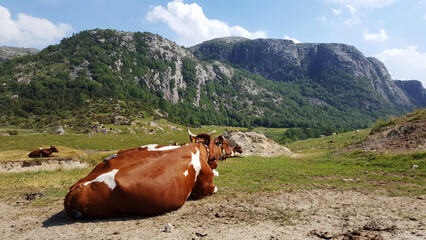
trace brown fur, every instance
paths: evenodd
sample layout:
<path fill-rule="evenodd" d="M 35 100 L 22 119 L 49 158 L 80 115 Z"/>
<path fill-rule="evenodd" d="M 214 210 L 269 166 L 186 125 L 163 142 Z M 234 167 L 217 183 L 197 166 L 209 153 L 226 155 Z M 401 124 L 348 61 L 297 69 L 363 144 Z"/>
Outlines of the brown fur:
<path fill-rule="evenodd" d="M 75 183 L 71 188 L 65 199 L 64 204 L 66 212 L 70 217 L 75 217 L 76 211 L 87 217 L 96 218 L 102 218 L 126 215 L 157 215 L 180 208 L 191 193 L 198 198 L 202 198 L 213 193 L 215 187 L 212 183 L 213 179 L 213 173 L 207 162 L 207 152 L 202 143 L 192 143 L 173 150 L 163 151 L 146 151 L 135 149 L 131 151 L 123 151 L 115 158 L 98 164 L 89 175 Z M 104 182 L 94 182 L 84 186 L 83 184 L 94 179 L 100 175 L 109 172 L 114 169 L 120 169 L 115 176 L 116 186 L 112 191 Z M 195 180 L 196 173 L 190 162 L 197 149 L 200 153 L 201 170 Z M 188 169 L 188 176 L 183 174 Z"/>
<path fill-rule="evenodd" d="M 27 155 L 31 158 L 46 157 L 51 157 L 52 153 L 55 152 L 59 152 L 57 148 L 54 146 L 52 146 L 48 149 L 41 149 L 33 151 Z"/>

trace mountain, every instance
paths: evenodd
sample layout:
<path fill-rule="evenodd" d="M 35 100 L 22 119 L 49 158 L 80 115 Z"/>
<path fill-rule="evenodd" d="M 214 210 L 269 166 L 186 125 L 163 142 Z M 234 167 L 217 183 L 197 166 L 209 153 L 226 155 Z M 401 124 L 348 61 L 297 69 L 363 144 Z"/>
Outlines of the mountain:
<path fill-rule="evenodd" d="M 405 81 L 399 80 L 394 80 L 394 82 L 398 87 L 402 89 L 411 100 L 414 104 L 420 108 L 426 108 L 426 90 L 423 86 L 421 82 L 416 80 L 403 80 Z"/>
<path fill-rule="evenodd" d="M 278 82 L 291 82 L 302 79 L 313 84 L 326 89 L 329 93 L 337 95 L 345 94 L 351 88 L 357 88 L 360 94 L 349 98 L 342 104 L 352 104 L 355 99 L 358 106 L 367 109 L 371 107 L 371 101 L 366 101 L 361 92 L 368 92 L 372 95 L 377 94 L 381 96 L 370 96 L 376 101 L 385 100 L 400 109 L 412 110 L 413 104 L 400 88 L 395 85 L 382 62 L 375 58 L 367 58 L 355 47 L 343 44 L 295 43 L 291 40 L 265 39 L 250 40 L 242 38 L 218 38 L 195 46 L 191 48 L 195 56 L 205 61 L 210 60 L 219 60 L 247 70 L 253 73 Z M 326 97 L 318 97 L 332 106 L 334 102 L 328 102 Z M 343 75 L 338 81 L 332 76 Z"/>
<path fill-rule="evenodd" d="M 21 57 L 27 55 L 31 55 L 36 54 L 41 51 L 39 49 L 31 48 L 23 48 L 11 47 L 1 46 L 0 49 L 0 62 L 2 61 L 6 61 L 17 57 Z"/>
<path fill-rule="evenodd" d="M 33 127 L 45 124 L 66 124 L 76 127 L 83 127 L 91 122 L 113 123 L 123 118 L 128 122 L 135 118 L 159 115 L 173 121 L 192 125 L 207 124 L 240 126 L 295 127 L 319 129 L 323 132 L 340 131 L 371 126 L 378 118 L 385 118 L 390 115 L 400 115 L 415 106 L 401 89 L 392 82 L 384 66 L 376 59 L 366 58 L 355 48 L 341 44 L 295 44 L 290 41 L 269 39 L 249 40 L 242 38 L 226 38 L 209 41 L 189 49 L 180 46 L 156 34 L 96 29 L 81 32 L 43 50 L 39 54 L 25 56 L 0 63 L 0 124 Z"/>

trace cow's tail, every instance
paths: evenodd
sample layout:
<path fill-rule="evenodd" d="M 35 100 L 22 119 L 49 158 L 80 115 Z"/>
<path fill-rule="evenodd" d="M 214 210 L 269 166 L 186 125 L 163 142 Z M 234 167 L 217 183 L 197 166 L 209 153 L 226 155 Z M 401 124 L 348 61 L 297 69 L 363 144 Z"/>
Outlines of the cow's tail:
<path fill-rule="evenodd" d="M 78 197 L 78 195 L 81 191 L 83 189 L 81 186 L 77 186 L 77 187 L 69 191 L 65 198 L 64 203 L 64 207 L 67 215 L 71 218 L 75 219 L 79 219 L 83 214 L 73 206 L 73 199 L 76 197 Z"/>

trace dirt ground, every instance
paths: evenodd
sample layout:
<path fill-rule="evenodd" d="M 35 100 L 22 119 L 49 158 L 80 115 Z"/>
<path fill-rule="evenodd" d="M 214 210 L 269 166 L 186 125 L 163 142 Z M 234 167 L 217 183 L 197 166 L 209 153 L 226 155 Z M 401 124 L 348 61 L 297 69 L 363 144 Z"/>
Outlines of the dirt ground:
<path fill-rule="evenodd" d="M 28 203 L 41 194 L 28 195 L 19 199 L 14 199 L 0 204 L 0 239 L 426 239 L 426 196 L 418 197 L 392 197 L 376 194 L 351 191 L 329 190 L 302 190 L 304 191 L 286 192 L 282 191 L 235 195 L 217 194 L 202 200 L 187 202 L 180 210 L 154 217 L 128 217 L 99 220 L 88 219 L 77 221 L 69 219 L 63 210 L 62 199 L 46 207 L 37 207 Z M 170 232 L 164 231 L 167 224 L 172 226 Z"/>

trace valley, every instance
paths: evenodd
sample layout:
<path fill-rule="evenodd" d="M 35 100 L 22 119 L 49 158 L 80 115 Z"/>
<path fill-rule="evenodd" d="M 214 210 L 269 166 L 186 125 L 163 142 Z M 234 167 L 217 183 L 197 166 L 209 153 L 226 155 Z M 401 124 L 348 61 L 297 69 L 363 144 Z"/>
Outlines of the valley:
<path fill-rule="evenodd" d="M 63 198 L 72 183 L 89 173 L 95 165 L 118 150 L 153 143 L 169 144 L 173 141 L 188 142 L 188 135 L 182 126 L 164 121 L 138 120 L 137 127 L 146 126 L 156 130 L 154 134 L 144 133 L 140 128 L 131 133 L 128 126 L 114 126 L 122 129 L 121 133 L 96 134 L 92 136 L 85 134 L 65 133 L 64 135 L 41 133 L 18 129 L 18 135 L 0 135 L 0 153 L 3 162 L 10 157 L 16 160 L 30 161 L 26 156 L 30 150 L 40 146 L 56 144 L 60 152 L 54 158 L 70 158 L 87 163 L 88 167 L 69 169 L 64 167 L 54 170 L 0 173 L 1 234 L 8 238 L 49 238 L 54 231 L 57 239 L 81 238 L 92 239 L 106 238 L 111 239 L 133 238 L 168 239 L 218 239 L 258 238 L 263 239 L 318 239 L 323 238 L 344 239 L 352 236 L 363 236 L 369 239 L 423 239 L 426 235 L 425 174 L 426 156 L 424 151 L 393 154 L 354 152 L 335 154 L 335 152 L 357 142 L 361 142 L 369 135 L 371 128 L 285 144 L 294 154 L 274 157 L 247 156 L 243 158 L 233 158 L 219 162 L 220 176 L 213 181 L 220 188 L 218 193 L 198 201 L 189 201 L 179 210 L 154 217 L 126 217 L 102 220 L 85 219 L 75 222 L 67 217 L 63 210 Z M 208 132 L 214 130 L 220 133 L 230 130 L 248 131 L 248 128 L 227 128 L 211 126 L 204 126 L 192 132 Z M 282 135 L 286 129 L 264 128 L 255 128 L 251 131 L 259 131 L 270 137 Z M 164 231 L 166 223 L 174 227 L 170 233 Z M 4 133 L 12 129 L 1 129 L 0 133 Z"/>

